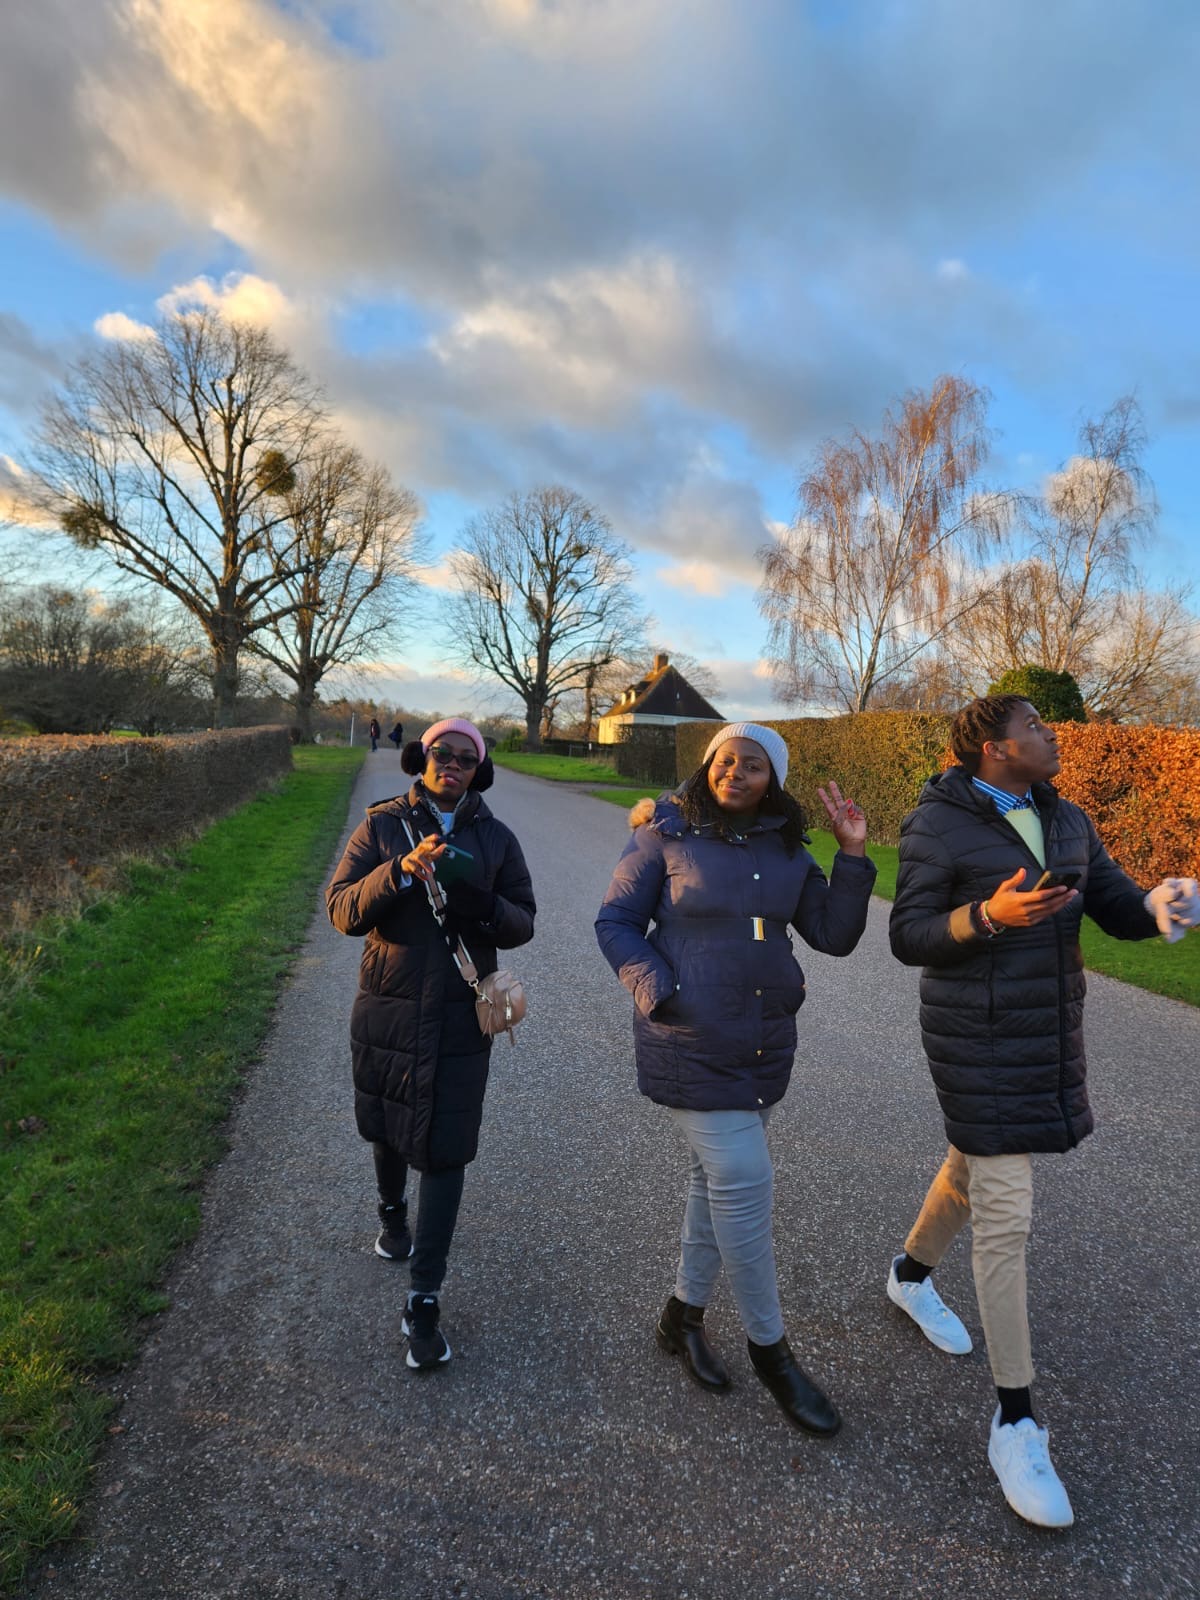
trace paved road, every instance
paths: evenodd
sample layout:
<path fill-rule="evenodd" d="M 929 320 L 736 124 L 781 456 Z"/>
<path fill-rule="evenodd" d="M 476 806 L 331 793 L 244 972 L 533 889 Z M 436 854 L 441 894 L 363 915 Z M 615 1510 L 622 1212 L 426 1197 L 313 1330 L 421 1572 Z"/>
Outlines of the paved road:
<path fill-rule="evenodd" d="M 202 1233 L 173 1274 L 172 1303 L 124 1388 L 123 1432 L 106 1451 L 84 1547 L 43 1572 L 32 1594 L 98 1600 L 375 1600 L 526 1600 L 815 1600 L 819 1597 L 1187 1597 L 1200 1588 L 1196 1114 L 1200 1013 L 1097 978 L 1088 1003 L 1092 1066 L 1101 1130 L 1076 1154 L 1040 1162 L 1031 1270 L 1038 1399 L 1078 1515 L 1070 1533 L 1039 1533 L 1007 1511 L 984 1456 L 992 1393 L 983 1352 L 959 1360 L 937 1354 L 882 1295 L 885 1270 L 941 1153 L 940 1123 L 915 1030 L 915 978 L 886 954 L 886 906 L 876 901 L 864 946 L 844 962 L 806 955 L 810 983 L 796 1077 L 773 1126 L 781 1287 L 793 1345 L 843 1407 L 845 1428 L 832 1443 L 792 1433 L 750 1371 L 726 1293 L 708 1319 L 736 1374 L 728 1396 L 703 1395 L 655 1348 L 652 1325 L 670 1286 L 684 1179 L 681 1154 L 661 1114 L 634 1090 L 627 1000 L 597 953 L 590 924 L 627 827 L 618 807 L 504 772 L 489 798 L 525 841 L 540 902 L 537 941 L 514 961 L 529 984 L 532 1011 L 517 1048 L 497 1047 L 481 1156 L 470 1170 L 443 1311 L 456 1359 L 431 1377 L 408 1373 L 397 1329 L 407 1273 L 374 1257 L 371 1162 L 352 1125 L 345 1026 L 359 944 L 334 934 L 318 911 L 267 1049 L 233 1121 L 231 1151 L 208 1183 Z M 979 1335 L 964 1239 L 938 1274 L 943 1292 Z M 397 756 L 382 751 L 368 761 L 351 812 L 402 787 Z"/>

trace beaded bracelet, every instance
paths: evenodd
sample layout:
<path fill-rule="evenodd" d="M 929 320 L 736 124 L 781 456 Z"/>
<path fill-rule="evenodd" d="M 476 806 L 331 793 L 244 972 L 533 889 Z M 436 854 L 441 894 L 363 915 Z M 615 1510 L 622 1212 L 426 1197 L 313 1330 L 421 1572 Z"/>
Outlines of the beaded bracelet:
<path fill-rule="evenodd" d="M 988 901 L 980 902 L 979 911 L 980 919 L 989 937 L 996 937 L 1004 931 L 1004 925 L 993 921 L 988 911 Z"/>

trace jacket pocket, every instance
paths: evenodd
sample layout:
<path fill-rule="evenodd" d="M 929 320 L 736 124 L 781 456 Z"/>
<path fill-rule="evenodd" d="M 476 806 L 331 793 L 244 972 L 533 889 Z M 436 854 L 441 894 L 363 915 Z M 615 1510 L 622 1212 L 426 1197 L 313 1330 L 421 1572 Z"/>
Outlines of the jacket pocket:
<path fill-rule="evenodd" d="M 377 993 L 380 967 L 383 957 L 383 944 L 377 939 L 369 939 L 364 949 L 360 963 L 359 985 L 361 989 L 371 993 Z"/>

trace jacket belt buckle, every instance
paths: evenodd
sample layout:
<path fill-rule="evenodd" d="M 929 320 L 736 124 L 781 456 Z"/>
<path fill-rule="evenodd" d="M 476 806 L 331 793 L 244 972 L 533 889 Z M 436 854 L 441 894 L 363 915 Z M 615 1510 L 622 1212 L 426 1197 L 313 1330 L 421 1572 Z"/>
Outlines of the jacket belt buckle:
<path fill-rule="evenodd" d="M 752 917 L 752 940 L 757 942 L 760 941 L 765 941 L 765 937 L 764 919 L 760 917 Z"/>

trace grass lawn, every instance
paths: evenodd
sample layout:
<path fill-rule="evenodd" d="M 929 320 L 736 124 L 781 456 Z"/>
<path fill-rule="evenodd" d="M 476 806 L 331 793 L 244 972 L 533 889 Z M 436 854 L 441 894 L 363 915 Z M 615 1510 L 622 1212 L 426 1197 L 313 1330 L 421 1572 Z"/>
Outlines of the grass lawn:
<path fill-rule="evenodd" d="M 5 1218 L 0 1254 L 0 1588 L 14 1589 L 32 1556 L 72 1528 L 111 1409 L 102 1380 L 135 1354 L 147 1317 L 163 1310 L 162 1277 L 176 1249 L 197 1229 L 199 1180 L 223 1147 L 223 1125 L 236 1089 L 265 1035 L 280 986 L 312 914 L 313 899 L 345 822 L 350 788 L 364 751 L 300 747 L 294 773 L 162 863 L 130 867 L 123 892 L 91 907 L 76 923 L 44 933 L 45 961 L 33 985 L 11 999 L 0 1018 L 0 1188 Z"/>
<path fill-rule="evenodd" d="M 621 783 L 620 776 L 614 768 L 605 763 L 581 758 L 548 754 L 492 751 L 493 764 L 524 774 L 561 782 L 581 783 Z"/>
<path fill-rule="evenodd" d="M 1170 946 L 1156 938 L 1145 941 L 1116 940 L 1103 933 L 1091 920 L 1085 918 L 1081 932 L 1081 943 L 1087 968 L 1152 992 L 1200 1006 L 1200 931 Z M 898 863 L 898 849 L 869 842 L 867 850 L 879 869 L 874 892 L 887 900 L 894 898 Z M 836 842 L 829 831 L 812 829 L 812 855 L 828 874 L 836 851 Z M 661 789 L 629 787 L 617 790 L 590 790 L 595 797 L 627 807 L 646 795 L 657 796 Z"/>

